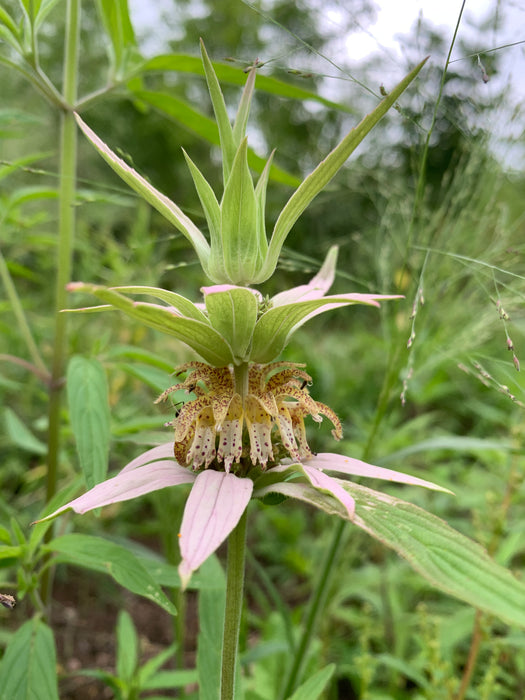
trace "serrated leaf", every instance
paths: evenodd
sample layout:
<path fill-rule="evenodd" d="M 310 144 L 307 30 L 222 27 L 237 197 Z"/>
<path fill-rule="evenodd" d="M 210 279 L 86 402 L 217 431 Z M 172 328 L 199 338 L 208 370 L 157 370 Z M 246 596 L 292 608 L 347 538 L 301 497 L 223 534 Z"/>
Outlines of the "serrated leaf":
<path fill-rule="evenodd" d="M 270 242 L 266 264 L 257 279 L 252 282 L 258 284 L 266 280 L 274 271 L 284 242 L 290 230 L 302 213 L 316 196 L 334 176 L 365 137 L 387 112 L 417 75 L 426 61 L 426 58 L 408 74 L 380 103 L 377 107 L 358 124 L 321 162 L 315 169 L 301 184 L 290 198 L 278 217 Z"/>
<path fill-rule="evenodd" d="M 405 558 L 415 570 L 437 588 L 512 625 L 525 626 L 525 584 L 514 577 L 508 570 L 494 562 L 480 545 L 459 533 L 442 520 L 420 508 L 407 502 L 353 483 L 340 481 L 342 485 L 356 500 L 356 512 L 354 523 Z"/>
<path fill-rule="evenodd" d="M 137 557 L 125 548 L 102 538 L 88 535 L 76 534 L 68 534 L 54 539 L 46 546 L 47 550 L 56 553 L 54 561 L 76 565 L 108 574 L 123 587 L 156 603 L 172 615 L 176 614 L 176 609 Z"/>
<path fill-rule="evenodd" d="M 110 417 L 108 397 L 108 388 L 104 368 L 97 360 L 85 358 L 81 356 L 74 356 L 69 362 L 67 372 L 67 394 L 71 425 L 74 433 L 80 463 L 85 479 L 87 487 L 91 488 L 105 479 L 107 471 L 110 435 Z"/>
<path fill-rule="evenodd" d="M 334 673 L 335 669 L 335 664 L 330 664 L 316 673 L 298 688 L 288 700 L 317 700 L 322 694 Z"/>
<path fill-rule="evenodd" d="M 258 304 L 256 296 L 250 290 L 243 288 L 233 288 L 226 291 L 206 294 L 206 306 L 210 321 L 214 327 L 227 341 L 236 352 L 234 359 L 237 363 L 245 361 L 250 345 L 257 318 Z"/>
<path fill-rule="evenodd" d="M 36 616 L 23 624 L 13 636 L 5 652 L 0 665 L 0 697 L 4 700 L 59 700 L 56 670 L 56 654 L 52 630 Z"/>

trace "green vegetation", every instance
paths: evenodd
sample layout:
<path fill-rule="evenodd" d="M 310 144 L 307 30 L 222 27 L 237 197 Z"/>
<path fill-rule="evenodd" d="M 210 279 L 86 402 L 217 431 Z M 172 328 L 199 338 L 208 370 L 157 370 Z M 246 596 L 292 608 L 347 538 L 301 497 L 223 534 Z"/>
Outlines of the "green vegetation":
<path fill-rule="evenodd" d="M 228 3 L 228 15 L 192 19 L 192 3 L 174 3 L 179 28 L 161 55 L 145 58 L 130 19 L 126 0 L 3 0 L 0 4 L 0 140 L 0 443 L 2 447 L 0 514 L 0 593 L 17 597 L 15 610 L 2 609 L 0 698 L 217 698 L 225 594 L 224 551 L 208 559 L 194 576 L 187 594 L 180 591 L 178 535 L 187 489 L 166 489 L 82 517 L 67 515 L 52 523 L 30 524 L 116 472 L 145 448 L 170 440 L 172 429 L 165 426 L 188 398 L 183 390 L 170 394 L 171 405 L 152 403 L 173 382 L 173 368 L 195 357 L 184 344 L 116 313 L 62 314 L 64 307 L 90 305 L 94 298 L 67 295 L 66 283 L 160 286 L 199 302 L 206 279 L 186 238 L 113 174 L 76 128 L 72 108 L 128 163 L 179 205 L 206 232 L 206 224 L 181 146 L 219 192 L 218 132 L 210 110 L 197 40 L 202 35 L 228 100 L 237 101 L 247 68 L 261 56 L 250 122 L 256 147 L 247 157 L 257 178 L 272 148 L 277 147 L 266 200 L 269 232 L 291 191 L 358 120 L 381 100 L 377 65 L 370 63 L 352 74 L 329 53 L 331 36 L 322 34 L 315 14 L 277 1 L 269 16 L 257 13 L 248 2 Z M 523 581 L 525 548 L 524 379 L 518 368 L 525 339 L 523 172 L 511 172 L 499 154 L 522 143 L 501 140 L 524 115 L 498 107 L 509 93 L 483 95 L 482 73 L 497 81 L 502 52 L 479 54 L 496 23 L 480 29 L 478 46 L 454 42 L 464 60 L 450 63 L 446 57 L 453 44 L 421 24 L 407 46 L 408 64 L 383 81 L 388 92 L 430 51 L 432 58 L 367 142 L 293 226 L 275 275 L 259 289 L 266 296 L 309 281 L 333 244 L 341 248 L 333 291 L 404 295 L 374 310 L 354 306 L 350 321 L 342 308 L 298 331 L 281 357 L 306 364 L 316 399 L 331 405 L 343 423 L 344 436 L 336 451 L 438 483 L 456 495 L 383 483 L 384 492 L 424 508 L 484 547 L 494 559 Z M 525 632 L 434 589 L 403 560 L 361 530 L 290 499 L 285 508 L 253 503 L 247 513 L 248 552 L 240 646 L 243 682 L 236 685 L 244 700 L 338 698 L 368 700 L 522 700 L 525 686 Z M 327 420 L 319 427 L 309 421 L 309 440 L 315 452 L 334 451 Z M 322 75 L 340 70 L 345 89 L 327 99 Z M 508 119 L 508 129 L 489 130 L 495 119 Z M 291 662 L 286 682 L 282 659 Z M 364 3 L 362 22 L 372 10 Z"/>

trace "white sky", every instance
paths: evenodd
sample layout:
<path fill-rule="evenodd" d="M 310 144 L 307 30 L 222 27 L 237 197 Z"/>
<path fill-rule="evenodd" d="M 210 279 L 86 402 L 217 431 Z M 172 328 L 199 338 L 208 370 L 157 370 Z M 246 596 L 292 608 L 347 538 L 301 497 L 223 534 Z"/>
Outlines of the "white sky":
<path fill-rule="evenodd" d="M 462 3 L 461 0 L 384 0 L 376 1 L 375 5 L 379 8 L 377 20 L 374 24 L 367 26 L 366 30 L 352 36 L 349 49 L 353 58 L 361 58 L 377 50 L 379 46 L 386 48 L 395 48 L 399 45 L 396 36 L 409 33 L 420 14 L 437 27 L 444 27 L 452 33 L 458 18 Z M 495 4 L 493 0 L 467 0 L 462 20 L 468 15 L 474 16 L 478 19 L 485 17 L 490 9 Z"/>

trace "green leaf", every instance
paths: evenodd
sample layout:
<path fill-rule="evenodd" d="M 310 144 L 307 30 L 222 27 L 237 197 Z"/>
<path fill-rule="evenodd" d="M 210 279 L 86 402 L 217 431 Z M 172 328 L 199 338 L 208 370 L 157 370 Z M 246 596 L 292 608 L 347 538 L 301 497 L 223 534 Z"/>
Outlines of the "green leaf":
<path fill-rule="evenodd" d="M 481 546 L 453 529 L 444 521 L 416 506 L 404 501 L 350 482 L 337 480 L 354 498 L 356 502 L 355 524 L 405 558 L 413 568 L 435 587 L 481 610 L 497 617 L 511 625 L 525 626 L 525 584 L 517 579 L 505 568 L 495 563 Z"/>
<path fill-rule="evenodd" d="M 108 388 L 104 368 L 97 360 L 85 358 L 81 356 L 74 356 L 69 362 L 67 370 L 67 394 L 71 425 L 74 433 L 80 463 L 85 479 L 87 487 L 91 488 L 105 479 L 107 471 L 110 435 L 110 417 L 108 395 Z"/>
<path fill-rule="evenodd" d="M 335 664 L 330 664 L 316 673 L 298 688 L 288 700 L 317 700 L 322 694 L 329 682 L 335 670 Z"/>
<path fill-rule="evenodd" d="M 168 308 L 140 302 L 135 302 L 110 289 L 87 284 L 77 283 L 74 291 L 85 291 L 93 294 L 131 317 L 140 321 L 146 325 L 162 332 L 176 337 L 195 350 L 206 361 L 215 366 L 221 367 L 233 362 L 233 354 L 223 337 L 207 323 L 201 322 L 194 319 L 178 316 L 172 312 Z"/>
<path fill-rule="evenodd" d="M 142 690 L 151 690 L 183 688 L 189 685 L 196 684 L 200 681 L 196 669 L 186 669 L 188 670 L 168 671 L 159 671 L 150 679 L 141 685 Z M 161 696 L 156 700 L 168 700 L 167 696 Z M 155 700 L 155 698 L 148 695 L 149 700 Z M 172 657 L 174 649 L 170 649 Z"/>
<path fill-rule="evenodd" d="M 200 588 L 198 601 L 199 623 L 199 630 L 197 652 L 197 668 L 199 680 L 199 700 L 220 700 L 220 688 L 223 624 L 226 596 L 226 583 L 224 573 L 216 557 L 211 557 L 202 564 L 199 573 L 209 581 L 214 581 L 214 586 L 208 586 Z"/>
<path fill-rule="evenodd" d="M 441 435 L 430 439 L 411 444 L 404 448 L 383 457 L 378 464 L 398 463 L 409 455 L 422 452 L 438 450 L 448 450 L 456 452 L 475 452 L 481 450 L 498 450 L 508 451 L 512 449 L 512 444 L 509 442 L 504 442 L 497 440 L 454 435 Z"/>
<path fill-rule="evenodd" d="M 334 102 L 323 97 L 314 91 L 305 89 L 270 76 L 266 76 L 259 73 L 256 77 L 255 86 L 256 90 L 290 99 L 303 100 L 311 100 L 331 108 L 349 113 L 355 113 L 354 109 L 346 105 Z M 189 73 L 200 75 L 204 74 L 203 64 L 199 58 L 184 54 L 167 54 L 153 57 L 143 65 L 142 70 L 147 71 L 173 71 Z M 246 76 L 243 70 L 226 64 L 214 62 L 212 64 L 216 75 L 221 82 L 237 85 L 244 85 L 246 81 Z"/>
<path fill-rule="evenodd" d="M 144 663 L 138 670 L 137 676 L 138 680 L 138 684 L 141 689 L 156 689 L 163 686 L 155 684 L 159 676 L 163 673 L 158 671 L 164 664 L 172 659 L 177 649 L 177 644 L 175 643 L 163 649 L 157 654 Z M 188 681 L 188 683 L 197 682 L 196 670 L 188 671 L 196 676 L 194 681 Z M 186 672 L 178 671 L 174 673 L 184 673 Z M 170 684 L 168 687 L 176 687 Z"/>
<path fill-rule="evenodd" d="M 116 630 L 117 644 L 117 652 L 116 667 L 117 675 L 127 686 L 131 685 L 135 673 L 137 669 L 139 658 L 139 644 L 136 630 L 130 615 L 126 611 L 120 610 L 118 617 Z"/>
<path fill-rule="evenodd" d="M 427 59 L 425 59 L 404 78 L 373 111 L 362 120 L 330 153 L 301 184 L 291 197 L 281 212 L 276 222 L 270 243 L 266 264 L 258 277 L 254 282 L 258 284 L 266 280 L 274 271 L 284 242 L 289 232 L 301 214 L 315 197 L 334 176 L 365 137 L 387 112 L 420 71 Z"/>
<path fill-rule="evenodd" d="M 125 548 L 102 538 L 88 535 L 76 534 L 68 534 L 54 539 L 45 546 L 47 550 L 56 553 L 56 562 L 72 564 L 108 574 L 123 587 L 156 603 L 172 615 L 176 614 L 176 609 L 137 557 Z"/>
<path fill-rule="evenodd" d="M 36 437 L 22 421 L 18 417 L 11 408 L 7 407 L 4 410 L 4 418 L 6 433 L 12 443 L 22 450 L 39 455 L 44 455 L 47 451 L 46 445 Z"/>
<path fill-rule="evenodd" d="M 103 24 L 111 43 L 110 56 L 114 75 L 117 80 L 121 80 L 142 61 L 137 46 L 133 29 L 130 18 L 127 0 L 98 0 L 97 5 Z"/>
<path fill-rule="evenodd" d="M 0 37 L 18 53 L 23 55 L 24 51 L 22 43 L 23 39 L 22 33 L 16 23 L 4 8 L 0 7 Z"/>
<path fill-rule="evenodd" d="M 256 234 L 257 228 L 257 202 L 252 179 L 247 162 L 247 139 L 244 139 L 236 154 L 224 192 L 221 204 L 221 249 L 217 250 L 211 249 L 210 262 L 212 267 L 216 256 L 223 257 L 227 279 L 221 281 L 233 284 L 250 284 L 261 267 L 266 253 L 266 245 L 263 251 L 259 249 L 259 240 Z"/>
<path fill-rule="evenodd" d="M 243 288 L 234 288 L 226 291 L 211 293 L 206 295 L 206 305 L 210 321 L 214 327 L 226 340 L 235 351 L 234 361 L 238 363 L 245 361 L 249 350 L 257 317 L 258 304 L 256 296 L 250 290 Z"/>
<path fill-rule="evenodd" d="M 75 115 L 78 125 L 99 153 L 115 172 L 135 191 L 141 196 L 178 229 L 188 240 L 194 248 L 205 271 L 209 254 L 209 245 L 202 233 L 182 211 L 177 205 L 151 185 L 138 173 L 115 154 L 83 121 L 79 116 Z"/>
<path fill-rule="evenodd" d="M 36 616 L 23 624 L 13 636 L 5 652 L 0 665 L 0 691 L 2 700 L 59 700 L 56 670 L 56 655 L 52 630 Z"/>

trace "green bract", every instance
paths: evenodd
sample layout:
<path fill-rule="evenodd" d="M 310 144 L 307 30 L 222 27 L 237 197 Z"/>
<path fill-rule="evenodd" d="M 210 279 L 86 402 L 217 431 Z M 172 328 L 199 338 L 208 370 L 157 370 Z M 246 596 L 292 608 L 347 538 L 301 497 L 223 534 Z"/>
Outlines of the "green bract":
<path fill-rule="evenodd" d="M 233 126 L 230 122 L 221 89 L 211 62 L 201 44 L 203 65 L 219 132 L 222 154 L 224 190 L 220 203 L 211 186 L 188 155 L 184 154 L 202 205 L 210 235 L 209 241 L 176 204 L 157 190 L 108 148 L 77 115 L 77 120 L 80 127 L 111 167 L 136 191 L 171 222 L 190 242 L 194 248 L 205 273 L 216 284 L 249 285 L 262 283 L 273 274 L 284 242 L 290 230 L 304 210 L 333 177 L 367 134 L 386 113 L 420 71 L 425 61 L 416 66 L 327 156 L 303 181 L 292 195 L 279 215 L 269 242 L 265 230 L 265 210 L 266 192 L 273 153 L 269 158 L 255 186 L 248 163 L 248 148 L 245 133 L 256 76 L 256 65 L 250 70 Z"/>
<path fill-rule="evenodd" d="M 337 256 L 337 246 L 330 249 L 318 274 L 307 284 L 283 292 L 266 301 L 257 290 L 229 285 L 219 285 L 203 288 L 205 304 L 195 304 L 181 295 L 159 288 L 140 286 L 107 287 L 79 282 L 68 284 L 68 291 L 81 291 L 93 294 L 107 305 L 80 309 L 75 311 L 94 311 L 115 308 L 151 327 L 178 338 L 189 346 L 211 365 L 221 367 L 231 364 L 238 365 L 248 362 L 269 363 L 281 353 L 295 331 L 312 317 L 341 306 L 360 304 L 379 306 L 379 301 L 399 298 L 393 295 L 349 293 L 325 296 L 334 279 Z M 130 295 L 150 296 L 162 304 L 134 300 Z"/>

